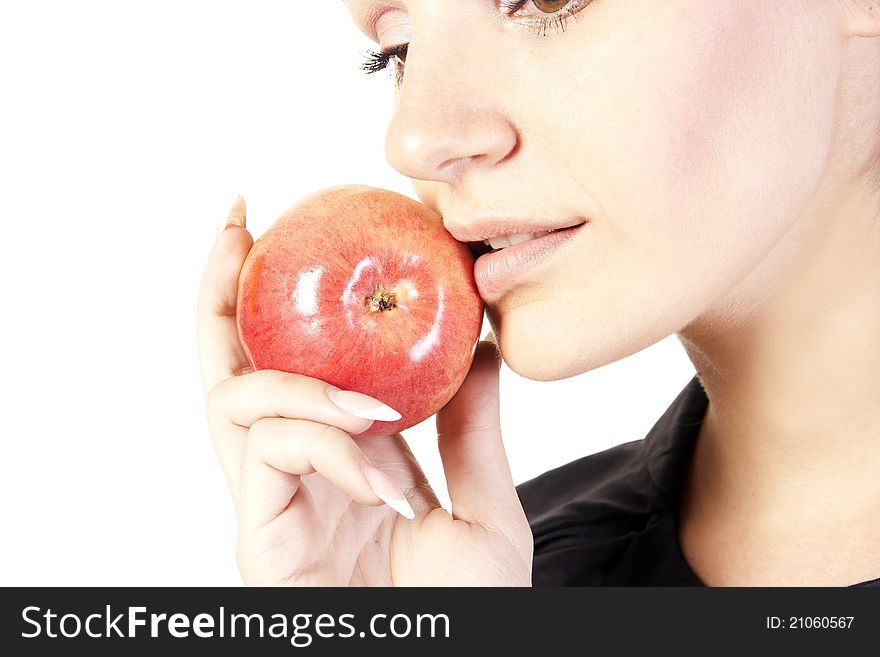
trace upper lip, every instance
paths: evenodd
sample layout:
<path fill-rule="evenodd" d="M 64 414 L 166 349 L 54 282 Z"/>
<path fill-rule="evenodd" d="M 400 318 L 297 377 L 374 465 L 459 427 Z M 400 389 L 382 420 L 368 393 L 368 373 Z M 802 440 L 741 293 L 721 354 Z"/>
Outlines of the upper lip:
<path fill-rule="evenodd" d="M 566 228 L 586 223 L 586 219 L 581 217 L 567 220 L 560 220 L 553 222 L 523 219 L 487 218 L 482 218 L 466 223 L 460 223 L 448 220 L 444 222 L 447 229 L 459 242 L 478 243 L 495 238 L 509 235 L 537 233 Z"/>

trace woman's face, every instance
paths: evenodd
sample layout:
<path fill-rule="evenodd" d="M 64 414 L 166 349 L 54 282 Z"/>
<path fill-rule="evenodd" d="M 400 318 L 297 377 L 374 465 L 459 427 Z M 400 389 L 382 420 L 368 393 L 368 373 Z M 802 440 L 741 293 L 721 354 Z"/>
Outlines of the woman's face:
<path fill-rule="evenodd" d="M 385 49 L 409 42 L 385 147 L 390 164 L 413 180 L 418 197 L 441 213 L 448 231 L 464 241 L 499 219 L 518 224 L 561 226 L 589 222 L 568 241 L 502 287 L 483 294 L 506 364 L 523 376 L 544 381 L 568 377 L 627 356 L 679 330 L 710 309 L 723 306 L 728 295 L 769 256 L 824 191 L 836 153 L 837 95 L 845 37 L 838 4 L 827 0 L 526 0 L 347 0 L 356 23 Z"/>

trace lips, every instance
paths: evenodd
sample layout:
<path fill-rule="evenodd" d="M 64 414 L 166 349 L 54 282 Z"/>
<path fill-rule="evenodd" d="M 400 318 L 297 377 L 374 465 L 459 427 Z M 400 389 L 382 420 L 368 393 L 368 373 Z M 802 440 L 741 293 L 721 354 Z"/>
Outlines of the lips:
<path fill-rule="evenodd" d="M 494 303 L 519 284 L 530 271 L 544 262 L 552 259 L 555 253 L 563 248 L 565 244 L 584 234 L 589 222 L 582 222 L 572 226 L 544 232 L 534 237 L 524 239 L 512 245 L 492 250 L 477 257 L 474 264 L 474 279 L 481 297 L 488 303 Z M 502 242 L 517 241 L 509 239 L 502 238 Z M 490 243 L 498 243 L 494 238 Z"/>
<path fill-rule="evenodd" d="M 458 230 L 454 224 L 447 229 L 460 241 L 464 241 L 474 256 L 478 258 L 482 255 L 520 244 L 524 242 L 543 237 L 551 233 L 563 230 L 586 223 L 585 219 L 578 219 L 573 221 L 542 226 L 538 226 L 533 222 L 524 222 L 520 223 L 476 221 L 468 225 L 467 229 Z M 487 234 L 487 231 L 495 231 L 480 239 L 474 239 L 473 235 Z M 459 235 L 465 236 L 470 239 L 462 239 Z"/>

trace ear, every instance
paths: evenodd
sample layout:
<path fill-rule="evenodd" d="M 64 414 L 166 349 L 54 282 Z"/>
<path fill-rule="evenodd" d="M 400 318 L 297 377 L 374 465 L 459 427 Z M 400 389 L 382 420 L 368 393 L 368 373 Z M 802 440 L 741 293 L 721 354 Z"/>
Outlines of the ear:
<path fill-rule="evenodd" d="M 880 37 L 880 0 L 838 0 L 844 9 L 847 29 L 848 34 L 852 36 L 871 37 Z"/>

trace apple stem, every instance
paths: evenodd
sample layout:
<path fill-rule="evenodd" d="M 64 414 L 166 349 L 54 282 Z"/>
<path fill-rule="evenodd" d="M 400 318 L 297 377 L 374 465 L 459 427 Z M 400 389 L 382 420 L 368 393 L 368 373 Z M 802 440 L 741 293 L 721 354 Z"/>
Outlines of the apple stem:
<path fill-rule="evenodd" d="M 396 307 L 396 297 L 393 291 L 385 290 L 383 286 L 378 286 L 371 295 L 366 298 L 366 306 L 369 312 L 373 313 L 390 310 Z"/>

